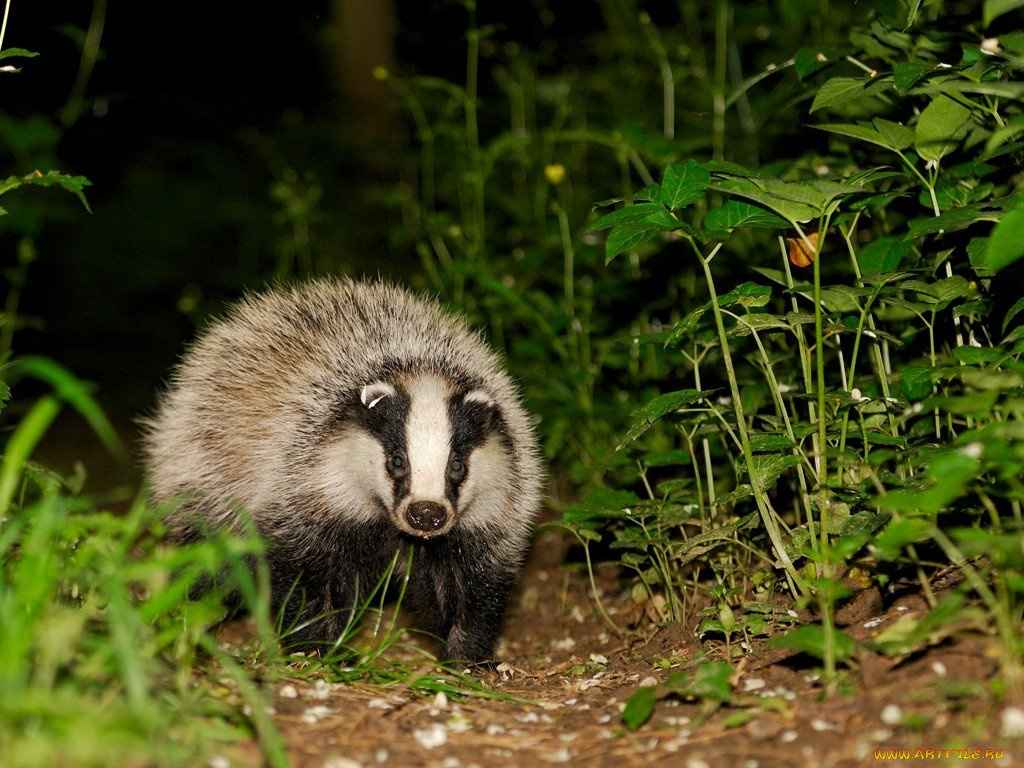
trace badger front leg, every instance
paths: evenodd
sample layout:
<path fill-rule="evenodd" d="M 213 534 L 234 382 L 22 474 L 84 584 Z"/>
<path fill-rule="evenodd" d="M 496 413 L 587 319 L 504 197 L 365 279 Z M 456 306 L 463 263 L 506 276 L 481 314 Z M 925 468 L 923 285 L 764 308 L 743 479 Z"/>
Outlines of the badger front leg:
<path fill-rule="evenodd" d="M 433 546 L 424 547 L 421 577 L 417 581 L 414 599 L 428 629 L 442 641 L 444 659 L 479 662 L 491 659 L 505 609 L 519 570 L 518 552 L 514 558 L 503 551 L 454 535 L 443 542 L 432 542 Z"/>

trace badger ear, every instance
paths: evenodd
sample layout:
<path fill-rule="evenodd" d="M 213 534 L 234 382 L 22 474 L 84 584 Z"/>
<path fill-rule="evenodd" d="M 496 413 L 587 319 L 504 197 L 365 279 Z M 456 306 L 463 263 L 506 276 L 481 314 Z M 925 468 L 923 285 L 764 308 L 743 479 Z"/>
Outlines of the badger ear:
<path fill-rule="evenodd" d="M 495 406 L 493 398 L 485 391 L 481 389 L 474 389 L 467 393 L 464 398 L 464 402 L 468 404 L 473 403 L 478 403 L 490 408 Z"/>
<path fill-rule="evenodd" d="M 360 394 L 360 399 L 363 405 L 369 409 L 374 407 L 379 402 L 386 397 L 395 396 L 395 386 L 385 382 L 374 382 L 363 387 Z"/>

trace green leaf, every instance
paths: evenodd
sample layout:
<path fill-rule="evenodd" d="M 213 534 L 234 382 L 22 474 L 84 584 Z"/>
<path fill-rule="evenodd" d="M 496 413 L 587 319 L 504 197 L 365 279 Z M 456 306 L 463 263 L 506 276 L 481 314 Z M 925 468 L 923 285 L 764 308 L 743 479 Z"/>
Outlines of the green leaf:
<path fill-rule="evenodd" d="M 655 216 L 660 213 L 665 213 L 664 207 L 658 203 L 636 203 L 611 212 L 598 218 L 587 228 L 588 232 L 599 231 L 627 223 L 642 221 L 653 215 Z"/>
<path fill-rule="evenodd" d="M 606 241 L 606 250 L 605 257 L 606 263 L 610 262 L 614 257 L 656 237 L 666 229 L 660 227 L 656 227 L 645 221 L 636 221 L 617 226 L 611 230 Z"/>
<path fill-rule="evenodd" d="M 710 183 L 710 174 L 706 169 L 695 161 L 690 160 L 683 164 L 674 163 L 668 166 L 665 170 L 659 194 L 659 201 L 672 210 L 678 210 L 702 198 Z"/>
<path fill-rule="evenodd" d="M 937 454 L 932 458 L 926 474 L 928 482 L 924 488 L 907 488 L 889 493 L 875 499 L 880 508 L 933 515 L 943 511 L 954 501 L 963 495 L 968 486 L 978 475 L 981 464 L 980 459 L 972 453 L 961 449 L 949 449 Z"/>
<path fill-rule="evenodd" d="M 724 179 L 713 184 L 712 187 L 720 191 L 733 195 L 746 198 L 762 205 L 790 222 L 803 223 L 817 218 L 820 210 L 803 202 L 792 200 L 783 195 L 784 190 L 769 191 L 753 180 L 742 179 Z M 794 184 L 789 185 L 779 182 L 785 187 L 798 187 Z"/>
<path fill-rule="evenodd" d="M 902 393 L 908 400 L 913 401 L 920 400 L 932 393 L 932 371 L 931 367 L 910 365 L 903 368 L 899 386 Z"/>
<path fill-rule="evenodd" d="M 854 514 L 842 521 L 840 528 L 840 536 L 844 538 L 851 537 L 865 537 L 872 534 L 887 523 L 891 517 L 887 514 L 870 511 L 862 511 Z"/>
<path fill-rule="evenodd" d="M 646 408 L 646 416 L 648 420 L 652 424 L 666 415 L 686 405 L 690 405 L 702 399 L 706 393 L 699 390 L 691 389 L 685 389 L 668 393 L 660 396 L 651 401 Z"/>
<path fill-rule="evenodd" d="M 618 491 L 599 487 L 591 491 L 580 501 L 569 506 L 563 514 L 563 521 L 571 526 L 594 521 L 602 524 L 610 518 L 617 517 L 627 517 L 620 511 L 626 508 L 632 508 L 640 502 L 639 497 L 628 491 Z"/>
<path fill-rule="evenodd" d="M 748 313 L 738 319 L 736 327 L 730 331 L 730 335 L 745 336 L 755 331 L 760 332 L 774 330 L 792 330 L 792 324 L 782 316 L 770 314 L 756 313 Z"/>
<path fill-rule="evenodd" d="M 986 27 L 992 23 L 992 21 L 1002 15 L 1019 8 L 1024 7 L 1024 0 L 986 0 L 983 7 L 983 23 Z"/>
<path fill-rule="evenodd" d="M 920 115 L 915 131 L 915 149 L 924 160 L 937 162 L 956 148 L 966 132 L 967 125 L 971 115 L 970 110 L 943 93 L 933 99 Z"/>
<path fill-rule="evenodd" d="M 752 435 L 750 439 L 750 446 L 753 453 L 762 452 L 787 450 L 792 448 L 796 445 L 789 436 L 782 433 L 769 433 L 759 432 Z"/>
<path fill-rule="evenodd" d="M 1017 208 L 1006 213 L 993 230 L 985 253 L 984 266 L 995 272 L 1007 267 L 1024 257 L 1024 208 Z"/>
<path fill-rule="evenodd" d="M 737 286 L 732 290 L 718 297 L 718 307 L 723 308 L 739 305 L 744 308 L 758 308 L 763 307 L 770 301 L 771 289 L 767 286 L 760 285 L 752 282 L 746 282 Z"/>
<path fill-rule="evenodd" d="M 1013 569 L 1019 573 L 1024 566 L 1024 551 L 1021 547 L 1019 532 L 1006 532 L 960 527 L 951 529 L 950 533 L 963 552 L 969 557 L 990 560 L 995 567 Z"/>
<path fill-rule="evenodd" d="M 883 146 L 892 151 L 902 150 L 913 143 L 913 132 L 904 125 L 880 118 L 872 120 L 872 126 L 852 123 L 831 123 L 827 125 L 819 125 L 813 126 L 820 130 L 847 136 Z"/>
<path fill-rule="evenodd" d="M 1021 99 L 1024 95 L 1024 82 L 1012 81 L 991 81 L 985 80 L 977 82 L 969 80 L 945 80 L 937 84 L 921 86 L 917 91 L 921 93 L 934 93 L 938 94 L 959 93 L 967 93 L 1002 97 L 1010 99 Z"/>
<path fill-rule="evenodd" d="M 810 654 L 820 659 L 824 659 L 828 651 L 827 645 L 828 638 L 824 628 L 821 624 L 811 624 L 796 628 L 784 635 L 772 638 L 768 643 L 772 646 Z M 838 629 L 833 628 L 832 633 L 834 656 L 840 660 L 845 659 L 852 655 L 856 646 L 856 642 L 852 637 Z"/>
<path fill-rule="evenodd" d="M 891 121 L 881 118 L 875 118 L 872 122 L 880 134 L 886 139 L 889 147 L 897 150 L 901 150 L 912 145 L 915 137 L 914 131 L 908 127 L 896 122 Z"/>
<path fill-rule="evenodd" d="M 979 221 L 999 221 L 1002 216 L 1001 211 L 992 209 L 988 203 L 979 203 L 956 208 L 942 212 L 940 216 L 923 217 L 910 220 L 907 226 L 913 236 L 943 232 L 952 232 L 964 229 Z"/>
<path fill-rule="evenodd" d="M 720 229 L 731 230 L 740 227 L 775 229 L 789 227 L 788 222 L 762 207 L 740 200 L 731 199 L 726 201 L 724 205 L 709 212 L 702 223 L 705 229 L 716 230 Z"/>
<path fill-rule="evenodd" d="M 676 672 L 666 678 L 665 685 L 678 694 L 689 697 L 722 703 L 728 703 L 732 697 L 732 688 L 730 681 L 733 671 L 732 666 L 726 662 L 717 661 L 702 664 L 695 670 L 692 676 L 682 672 Z"/>
<path fill-rule="evenodd" d="M 873 648 L 889 656 L 897 656 L 911 653 L 924 647 L 938 644 L 953 634 L 962 631 L 962 624 L 971 611 L 970 607 L 964 606 L 964 598 L 962 594 L 951 593 L 945 596 L 936 607 L 923 616 L 904 615 L 881 631 L 869 644 Z"/>
<path fill-rule="evenodd" d="M 877 534 L 869 547 L 878 559 L 884 561 L 893 561 L 899 557 L 904 547 L 911 544 L 919 543 L 928 539 L 932 529 L 931 524 L 928 520 L 920 518 L 904 518 L 896 520 L 891 520 L 885 528 Z"/>
<path fill-rule="evenodd" d="M 724 728 L 734 728 L 742 726 L 763 716 L 765 712 L 761 705 L 758 706 L 731 711 L 721 719 L 721 726 Z M 754 635 L 761 634 L 764 632 L 751 630 Z"/>
<path fill-rule="evenodd" d="M 683 337 L 694 332 L 703 316 L 711 307 L 710 303 L 706 303 L 690 311 L 683 319 L 676 323 L 665 346 L 677 344 Z"/>
<path fill-rule="evenodd" d="M 38 171 L 22 176 L 12 176 L 0 182 L 0 195 L 22 186 L 29 185 L 47 187 L 58 186 L 70 192 L 76 196 L 87 210 L 91 210 L 84 195 L 84 188 L 91 185 L 87 178 L 80 176 L 72 176 L 54 171 L 43 173 Z"/>
<path fill-rule="evenodd" d="M 8 48 L 0 52 L 0 60 L 11 57 L 17 57 L 32 58 L 38 56 L 38 53 L 21 48 Z"/>
<path fill-rule="evenodd" d="M 635 731 L 647 721 L 653 712 L 657 699 L 657 689 L 653 686 L 647 686 L 639 689 L 629 698 L 621 715 L 623 723 L 629 731 Z"/>
<path fill-rule="evenodd" d="M 672 548 L 672 560 L 676 566 L 680 567 L 713 550 L 723 543 L 735 541 L 737 532 L 745 528 L 757 526 L 758 516 L 756 512 L 752 512 L 737 521 L 694 535 L 683 541 L 674 544 Z M 720 505 L 727 503 L 722 499 L 718 499 L 715 503 Z M 745 495 L 751 495 L 748 489 Z"/>
<path fill-rule="evenodd" d="M 1001 328 L 1001 331 L 1004 335 L 1013 320 L 1021 311 L 1024 311 L 1024 297 L 1015 302 L 1007 312 L 1003 320 Z"/>
<path fill-rule="evenodd" d="M 820 292 L 822 306 L 831 312 L 850 313 L 859 313 L 861 308 L 858 300 L 866 295 L 866 290 L 840 284 L 822 288 Z"/>
<path fill-rule="evenodd" d="M 893 70 L 893 82 L 895 87 L 901 94 L 905 93 L 930 72 L 934 69 L 933 65 L 919 59 L 908 62 L 901 62 L 894 65 Z"/>
<path fill-rule="evenodd" d="M 805 47 L 798 50 L 794 57 L 794 67 L 799 79 L 804 80 L 824 68 L 830 65 L 840 58 L 833 50 L 826 51 L 816 48 L 809 48 Z"/>
<path fill-rule="evenodd" d="M 789 455 L 777 454 L 760 454 L 753 456 L 753 463 L 750 469 L 750 474 L 757 479 L 759 487 L 766 488 L 771 487 L 778 479 L 785 470 L 802 463 L 802 457 L 795 455 Z"/>
<path fill-rule="evenodd" d="M 926 302 L 934 304 L 935 309 L 941 310 L 957 299 L 968 299 L 972 294 L 972 286 L 964 277 L 957 275 L 953 276 L 937 280 L 930 284 L 928 293 L 921 293 L 920 298 Z"/>
<path fill-rule="evenodd" d="M 1018 116 L 1008 121 L 1003 127 L 993 131 L 987 140 L 985 149 L 990 158 L 994 152 L 1002 146 L 1013 139 L 1024 131 L 1024 117 Z M 1011 143 L 1010 147 L 1015 146 Z"/>
<path fill-rule="evenodd" d="M 819 89 L 809 111 L 812 113 L 820 109 L 838 104 L 842 104 L 863 95 L 866 81 L 862 78 L 834 77 L 825 82 Z"/>
<path fill-rule="evenodd" d="M 850 124 L 827 124 L 823 125 L 813 126 L 817 129 L 857 139 L 888 148 L 892 148 L 887 142 L 885 138 L 874 128 L 862 125 Z"/>
<path fill-rule="evenodd" d="M 1007 354 L 1001 347 L 990 347 L 984 346 L 980 347 L 966 346 L 953 348 L 953 354 L 954 358 L 959 361 L 969 365 L 982 365 L 996 363 L 1000 362 Z"/>
<path fill-rule="evenodd" d="M 895 237 L 886 237 L 875 238 L 857 253 L 857 261 L 863 274 L 870 274 L 894 271 L 898 268 L 903 258 L 911 251 L 912 243 Z"/>
<path fill-rule="evenodd" d="M 639 409 L 633 413 L 631 424 L 625 436 L 615 450 L 620 450 L 629 443 L 635 440 L 650 428 L 655 423 L 666 415 L 681 407 L 697 402 L 709 393 L 693 389 L 687 389 L 664 394 L 651 401 L 646 407 Z"/>

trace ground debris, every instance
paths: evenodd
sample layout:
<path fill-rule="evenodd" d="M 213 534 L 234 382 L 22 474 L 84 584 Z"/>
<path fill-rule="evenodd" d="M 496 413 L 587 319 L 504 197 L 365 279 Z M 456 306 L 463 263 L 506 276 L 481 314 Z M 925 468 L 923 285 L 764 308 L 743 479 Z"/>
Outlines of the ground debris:
<path fill-rule="evenodd" d="M 1024 755 L 1024 711 L 1015 706 L 990 707 L 988 727 L 978 727 L 981 699 L 966 686 L 994 675 L 998 657 L 988 652 L 988 637 L 951 638 L 906 660 L 867 655 L 849 673 L 845 694 L 827 697 L 813 659 L 782 654 L 757 637 L 736 661 L 730 683 L 734 700 L 708 708 L 706 702 L 676 695 L 665 684 L 672 675 L 689 675 L 698 664 L 725 659 L 722 644 L 699 642 L 687 625 L 648 627 L 630 636 L 611 636 L 596 609 L 584 578 L 540 579 L 537 572 L 551 573 L 558 567 L 560 552 L 549 543 L 526 570 L 524 587 L 534 594 L 526 608 L 514 599 L 496 666 L 471 668 L 467 675 L 494 698 L 458 695 L 454 690 L 418 694 L 408 682 L 387 687 L 292 680 L 277 683 L 274 716 L 288 742 L 295 768 L 409 767 L 450 768 L 586 765 L 598 768 L 640 768 L 652 765 L 760 768 L 804 767 L 849 768 L 869 763 L 887 750 L 926 749 L 953 742 L 1006 750 L 1003 766 Z M 844 630 L 862 641 L 897 621 L 906 602 L 882 609 L 874 599 L 859 602 Z M 633 733 L 624 727 L 622 712 L 637 691 L 653 688 L 657 702 L 650 719 Z M 606 606 L 615 601 L 612 578 L 603 587 Z M 429 664 L 414 674 L 434 674 Z M 628 595 L 619 610 L 628 611 Z"/>

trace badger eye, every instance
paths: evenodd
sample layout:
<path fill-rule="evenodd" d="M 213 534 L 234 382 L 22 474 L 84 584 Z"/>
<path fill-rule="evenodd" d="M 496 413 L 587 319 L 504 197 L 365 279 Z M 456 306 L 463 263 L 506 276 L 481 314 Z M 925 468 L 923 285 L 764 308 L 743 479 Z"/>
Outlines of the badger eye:
<path fill-rule="evenodd" d="M 449 463 L 449 475 L 452 480 L 457 482 L 465 476 L 466 470 L 465 462 L 457 458 L 452 458 Z"/>
<path fill-rule="evenodd" d="M 396 452 L 389 457 L 388 464 L 389 469 L 393 475 L 399 476 L 405 473 L 407 464 L 404 454 L 400 452 Z"/>

